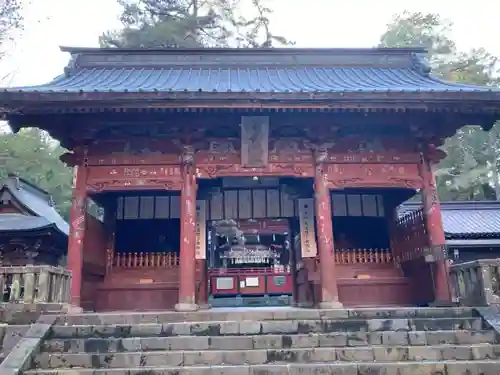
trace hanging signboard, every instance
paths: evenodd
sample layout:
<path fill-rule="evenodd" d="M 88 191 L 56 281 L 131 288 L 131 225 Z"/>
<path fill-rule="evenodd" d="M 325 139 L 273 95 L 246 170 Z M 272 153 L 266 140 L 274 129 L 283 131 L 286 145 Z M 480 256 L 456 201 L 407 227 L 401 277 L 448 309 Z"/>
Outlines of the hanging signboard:
<path fill-rule="evenodd" d="M 206 200 L 197 200 L 196 203 L 196 259 L 202 259 L 202 260 L 206 259 Z"/>
<path fill-rule="evenodd" d="M 299 199 L 298 202 L 299 219 L 301 236 L 301 254 L 302 258 L 309 258 L 317 256 L 317 248 L 315 236 L 314 215 L 314 200 L 311 198 L 307 199 Z"/>

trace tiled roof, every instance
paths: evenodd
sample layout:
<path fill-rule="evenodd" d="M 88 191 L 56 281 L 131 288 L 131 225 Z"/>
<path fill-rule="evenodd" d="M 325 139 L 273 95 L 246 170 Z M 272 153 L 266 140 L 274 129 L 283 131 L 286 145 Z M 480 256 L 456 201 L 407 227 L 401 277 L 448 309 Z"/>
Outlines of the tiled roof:
<path fill-rule="evenodd" d="M 500 202 L 480 202 L 468 201 L 466 202 L 441 202 L 441 210 L 445 234 L 447 239 L 463 238 L 500 237 Z M 400 207 L 399 214 L 402 215 L 418 208 L 420 204 L 410 203 L 405 203 Z"/>
<path fill-rule="evenodd" d="M 20 214 L 0 214 L 0 232 L 7 232 L 30 231 L 39 230 L 49 228 L 55 225 L 43 217 L 31 216 Z"/>
<path fill-rule="evenodd" d="M 241 49 L 209 49 L 187 50 L 178 49 L 152 50 L 86 49 L 63 49 L 72 53 L 73 58 L 65 74 L 46 84 L 37 86 L 8 88 L 6 92 L 71 93 L 96 92 L 178 92 L 287 93 L 397 92 L 491 92 L 491 88 L 466 85 L 442 81 L 431 76 L 428 68 L 418 57 L 422 51 L 409 49 L 307 49 L 273 49 L 263 50 Z"/>
<path fill-rule="evenodd" d="M 60 216 L 51 203 L 51 197 L 44 191 L 24 180 L 15 176 L 11 176 L 0 186 L 0 190 L 7 189 L 12 196 L 34 216 L 23 215 L 26 221 L 22 224 L 20 218 L 14 217 L 4 217 L 3 224 L 4 231 L 9 223 L 13 225 L 12 230 L 24 228 L 23 226 L 28 226 L 33 225 L 33 229 L 40 228 L 51 225 L 65 235 L 69 235 L 69 226 L 65 220 Z"/>
<path fill-rule="evenodd" d="M 70 92 L 157 92 L 276 92 L 280 93 L 309 92 L 380 92 L 457 91 L 471 92 L 489 90 L 472 86 L 465 86 L 438 80 L 430 76 L 423 75 L 411 69 L 371 68 L 252 68 L 187 68 L 143 69 L 126 68 L 98 69 L 80 69 L 70 76 L 62 76 L 45 85 L 10 89 L 9 91 Z"/>

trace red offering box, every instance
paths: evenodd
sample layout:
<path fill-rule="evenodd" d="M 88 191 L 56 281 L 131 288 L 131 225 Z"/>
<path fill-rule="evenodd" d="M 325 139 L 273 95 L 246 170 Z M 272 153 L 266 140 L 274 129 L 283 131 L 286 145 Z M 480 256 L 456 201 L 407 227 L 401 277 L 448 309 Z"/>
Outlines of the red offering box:
<path fill-rule="evenodd" d="M 285 273 L 276 273 L 272 274 L 269 274 L 266 279 L 266 289 L 268 294 L 292 294 L 293 290 L 293 284 L 292 275 Z"/>
<path fill-rule="evenodd" d="M 242 274 L 238 276 L 240 289 L 240 294 L 257 294 L 261 295 L 266 293 L 266 276 L 264 275 Z"/>
<path fill-rule="evenodd" d="M 238 279 L 237 275 L 219 274 L 221 275 L 214 275 L 210 276 L 211 293 L 214 295 L 229 294 L 238 294 Z"/>

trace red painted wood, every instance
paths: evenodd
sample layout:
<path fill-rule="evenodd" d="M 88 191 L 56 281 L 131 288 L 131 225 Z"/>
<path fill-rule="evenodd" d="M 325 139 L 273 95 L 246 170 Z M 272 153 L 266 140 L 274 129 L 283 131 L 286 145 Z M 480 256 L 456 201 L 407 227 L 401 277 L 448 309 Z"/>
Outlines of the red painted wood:
<path fill-rule="evenodd" d="M 70 228 L 68 248 L 67 268 L 72 272 L 72 278 L 70 292 L 70 300 L 72 305 L 80 307 L 81 303 L 82 279 L 83 257 L 83 252 L 85 232 L 86 206 L 86 184 L 87 166 L 81 165 L 76 169 L 76 173 L 72 200 L 72 206 L 70 210 Z"/>
<path fill-rule="evenodd" d="M 338 302 L 339 298 L 336 280 L 335 268 L 333 232 L 331 207 L 329 190 L 327 186 L 323 169 L 320 165 L 316 171 L 314 183 L 315 190 L 316 226 L 318 242 L 318 251 L 320 262 L 321 298 L 319 303 L 329 304 Z"/>
<path fill-rule="evenodd" d="M 196 225 L 195 221 L 196 203 L 196 177 L 194 173 L 194 169 L 192 165 L 186 164 L 183 169 L 183 184 L 181 192 L 181 238 L 180 261 L 180 274 L 179 297 L 179 304 L 194 305 L 196 302 L 196 265 L 195 261 L 196 245 Z"/>
<path fill-rule="evenodd" d="M 441 212 L 439 200 L 437 192 L 436 183 L 431 167 L 428 161 L 423 158 L 421 166 L 421 173 L 424 180 L 424 186 L 422 190 L 423 210 L 426 223 L 426 227 L 428 235 L 429 245 L 435 248 L 445 248 L 446 244 Z M 448 263 L 446 259 L 440 259 L 431 267 L 434 274 L 434 288 L 435 300 L 441 302 L 451 302 L 451 292 L 449 276 Z"/>

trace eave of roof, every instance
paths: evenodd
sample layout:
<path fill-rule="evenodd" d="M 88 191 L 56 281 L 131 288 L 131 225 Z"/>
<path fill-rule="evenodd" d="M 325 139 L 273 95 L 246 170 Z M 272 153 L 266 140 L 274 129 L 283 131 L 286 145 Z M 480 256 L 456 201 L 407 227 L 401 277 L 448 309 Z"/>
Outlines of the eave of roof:
<path fill-rule="evenodd" d="M 34 215 L 35 216 L 25 216 L 24 220 L 31 219 L 34 223 L 37 218 L 39 224 L 44 220 L 49 224 L 54 226 L 63 234 L 67 236 L 69 235 L 69 226 L 50 203 L 51 198 L 47 193 L 30 183 L 20 178 L 11 176 L 4 182 L 3 187 L 7 189 L 17 202 Z"/>
<path fill-rule="evenodd" d="M 57 232 L 66 237 L 67 235 L 58 228 L 56 224 L 43 217 L 31 216 L 20 214 L 0 214 L 0 235 L 6 235 L 23 233 Z"/>
<path fill-rule="evenodd" d="M 267 104 L 294 103 L 298 106 L 313 102 L 323 102 L 329 106 L 341 106 L 348 102 L 372 102 L 384 103 L 405 101 L 426 107 L 433 101 L 450 104 L 466 100 L 492 106 L 497 110 L 500 102 L 500 89 L 475 86 L 442 81 L 429 75 L 429 69 L 419 56 L 426 51 L 420 48 L 334 49 L 210 49 L 107 49 L 62 47 L 63 51 L 70 52 L 73 58 L 65 74 L 44 85 L 6 88 L 0 91 L 0 100 L 11 104 L 17 101 L 62 102 L 122 101 L 127 100 L 161 102 L 167 106 L 182 106 L 188 103 L 203 102 L 207 105 L 220 105 L 225 101 L 231 101 L 234 106 L 246 107 L 251 104 L 262 106 Z"/>

